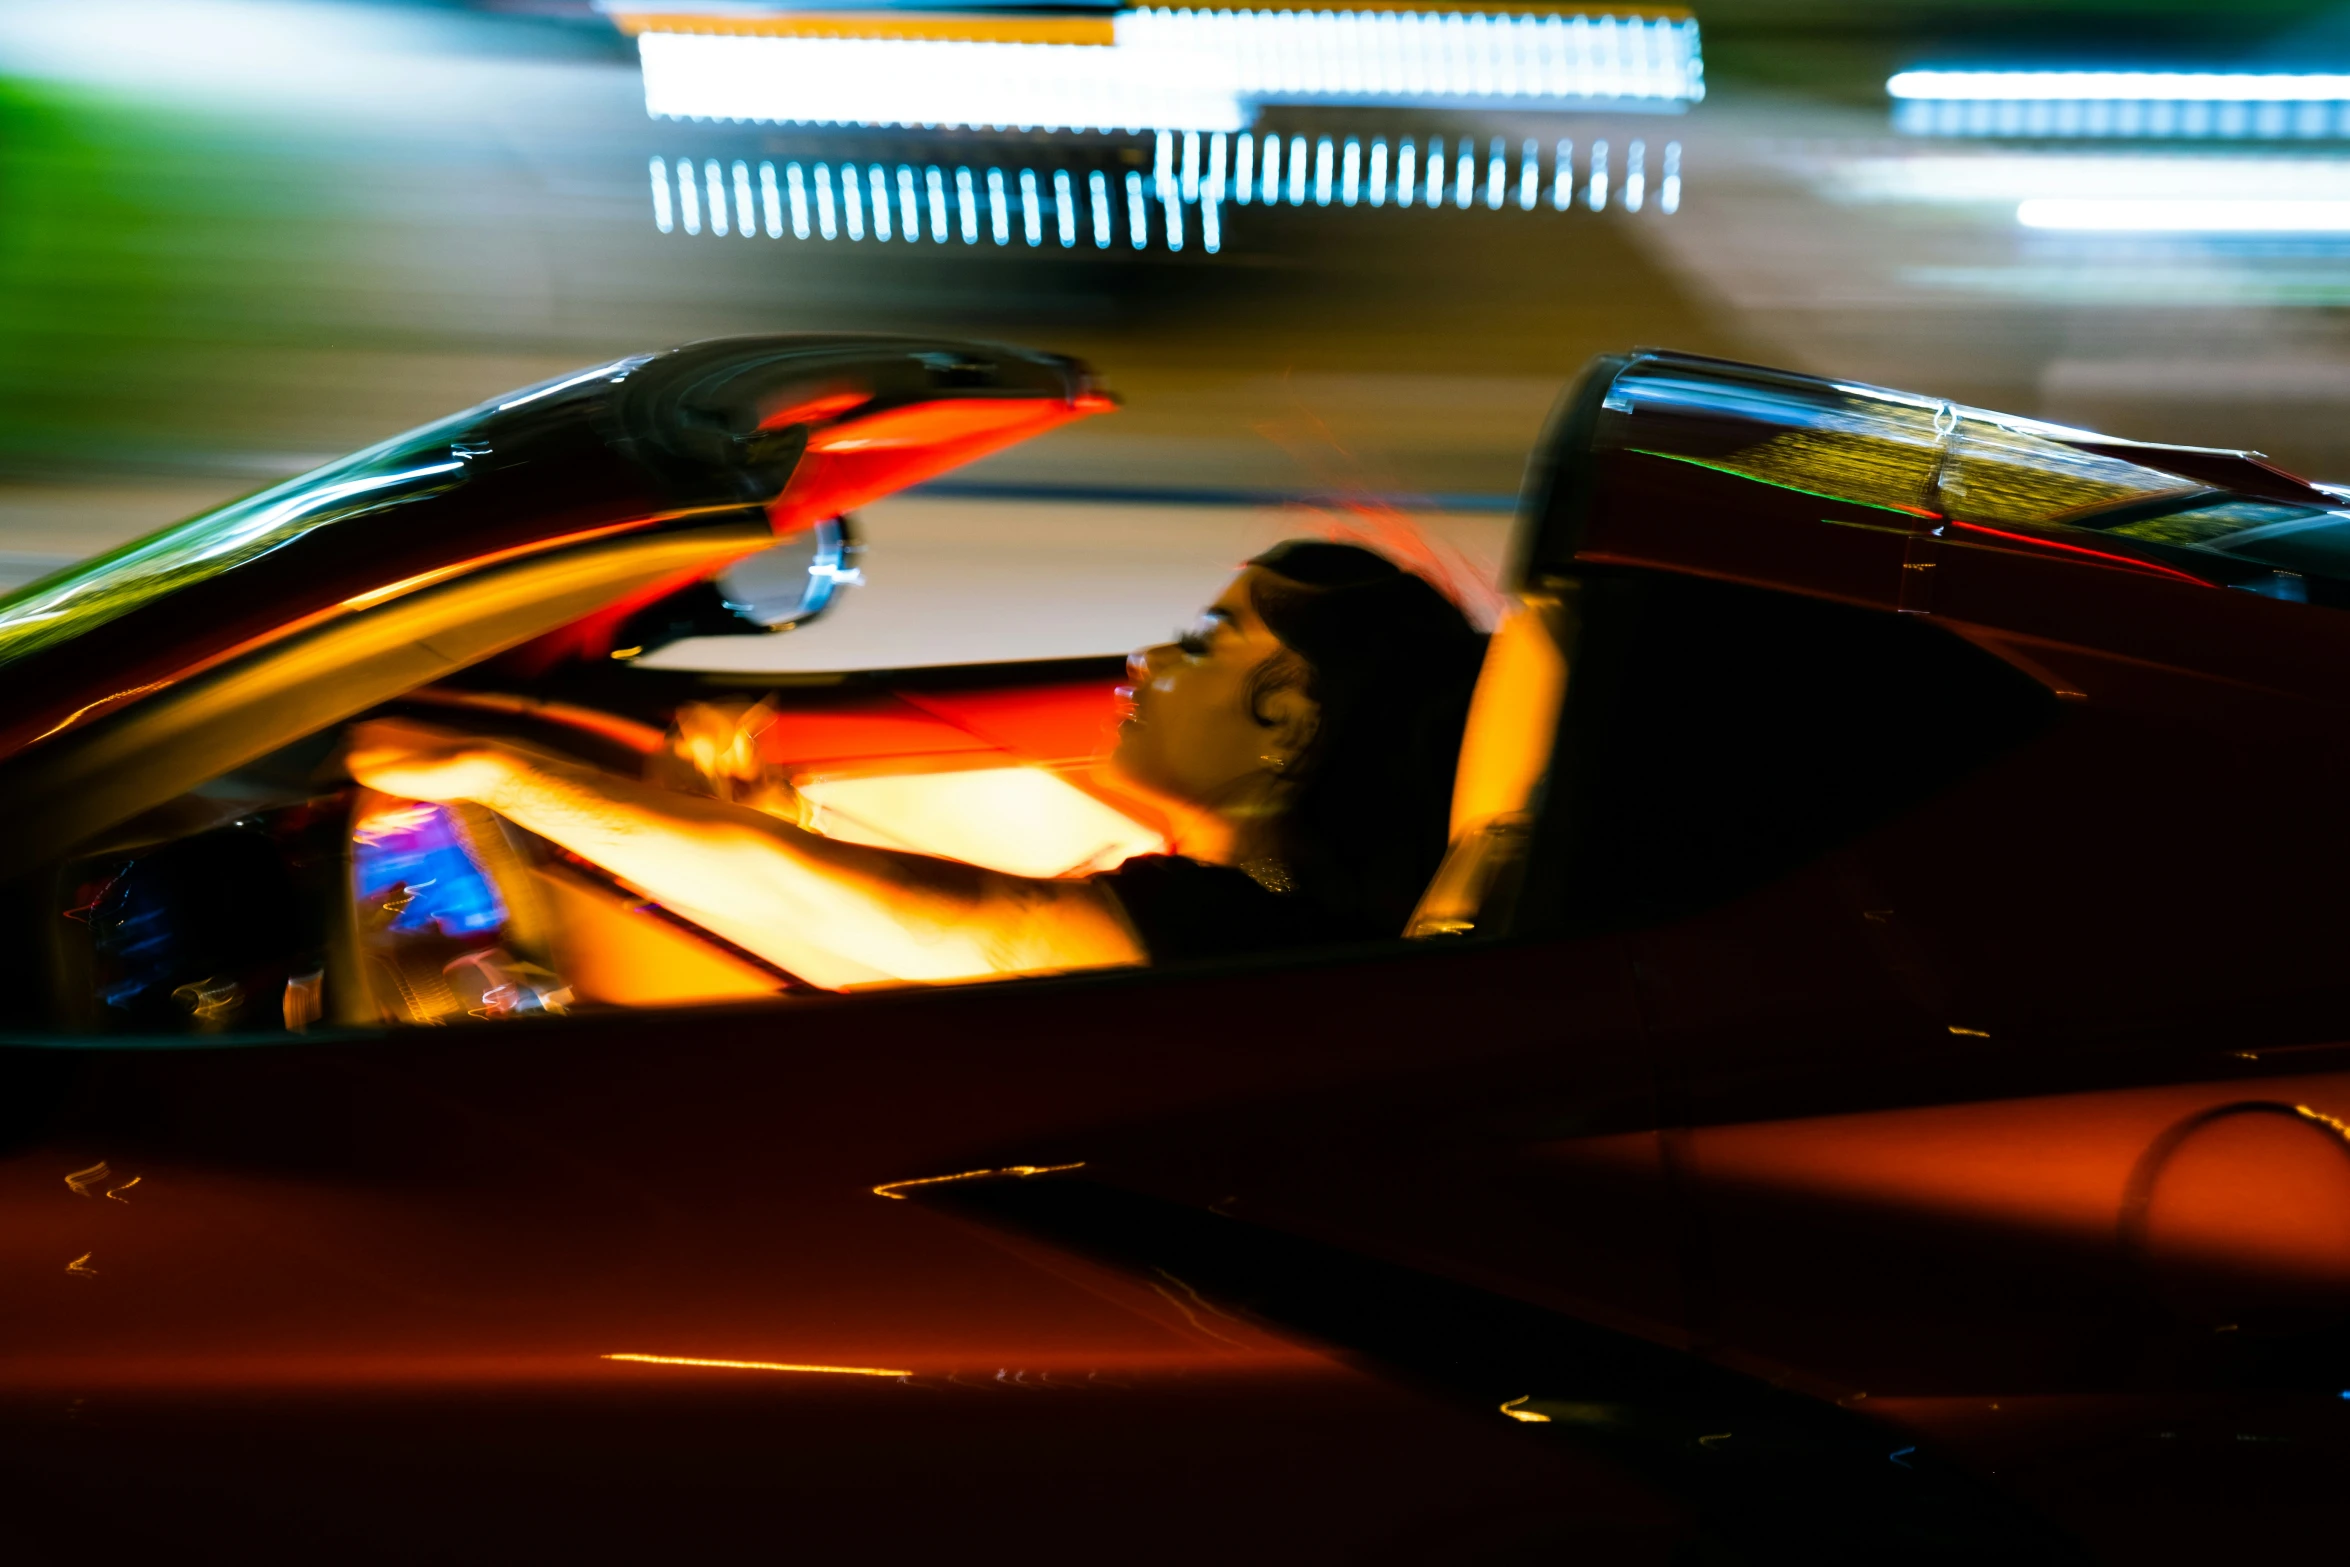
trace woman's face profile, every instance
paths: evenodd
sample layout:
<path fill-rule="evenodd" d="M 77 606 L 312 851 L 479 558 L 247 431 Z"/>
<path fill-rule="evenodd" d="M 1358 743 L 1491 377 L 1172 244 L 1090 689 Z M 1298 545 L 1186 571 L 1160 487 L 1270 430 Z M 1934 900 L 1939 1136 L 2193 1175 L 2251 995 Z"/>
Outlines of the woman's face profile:
<path fill-rule="evenodd" d="M 1128 712 L 1121 725 L 1113 764 L 1128 781 L 1180 804 L 1213 810 L 1239 804 L 1252 791 L 1273 783 L 1312 739 L 1315 703 L 1292 686 L 1254 693 L 1251 678 L 1262 664 L 1285 650 L 1252 607 L 1250 589 L 1261 572 L 1253 567 L 1243 571 L 1185 632 L 1173 641 L 1139 650 L 1129 656 Z"/>

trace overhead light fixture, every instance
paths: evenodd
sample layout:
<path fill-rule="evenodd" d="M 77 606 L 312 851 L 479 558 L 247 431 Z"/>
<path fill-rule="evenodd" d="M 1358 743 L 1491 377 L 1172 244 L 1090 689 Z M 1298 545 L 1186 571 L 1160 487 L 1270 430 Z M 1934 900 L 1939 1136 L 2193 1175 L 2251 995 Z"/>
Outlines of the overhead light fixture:
<path fill-rule="evenodd" d="M 1979 71 L 1926 69 L 1899 72 L 1887 81 L 1896 128 L 1908 133 L 1951 136 L 2266 139 L 2321 139 L 2350 136 L 2350 73 L 2161 72 L 2157 71 Z"/>
<path fill-rule="evenodd" d="M 1135 51 L 1091 46 L 946 40 L 745 36 L 647 32 L 638 38 L 648 114 L 665 118 L 903 126 L 1125 131 L 1161 128 L 1232 132 L 1247 123 L 1242 105 L 1215 61 L 1175 51 Z"/>
<path fill-rule="evenodd" d="M 948 223 L 948 168 L 809 159 L 761 162 L 651 158 L 648 163 L 655 228 L 663 233 L 782 237 L 811 238 L 914 244 L 926 242 L 917 186 L 929 192 L 927 243 L 979 245 L 983 222 L 995 246 L 1010 246 L 1015 189 L 1023 248 L 1044 248 L 1048 215 L 1060 249 L 1077 250 L 1081 227 L 1090 232 L 1095 250 L 1112 248 L 1117 207 L 1111 179 L 1122 181 L 1128 241 L 1133 250 L 1185 249 L 1186 207 L 1195 208 L 1202 246 L 1210 255 L 1222 250 L 1227 206 L 1388 206 L 1389 137 L 1368 138 L 1368 192 L 1360 177 L 1365 137 L 1320 137 L 1311 150 L 1302 137 L 1257 136 L 1160 132 L 1153 171 L 964 165 L 951 171 L 958 225 Z M 1622 182 L 1611 183 L 1608 141 L 1594 139 L 1583 154 L 1580 182 L 1575 141 L 1525 139 L 1514 148 L 1494 137 L 1480 154 L 1465 138 L 1449 156 L 1445 137 L 1396 137 L 1393 205 L 1409 208 L 1419 199 L 1415 177 L 1425 140 L 1426 208 L 1536 209 L 1546 188 L 1551 210 L 1589 209 L 1674 214 L 1682 201 L 1682 144 L 1664 143 L 1654 186 L 1649 183 L 1648 142 L 1635 138 L 1625 144 Z M 891 221 L 890 191 L 896 192 L 898 218 Z"/>
<path fill-rule="evenodd" d="M 1439 107 L 1604 105 L 1620 109 L 1680 109 L 1705 95 L 1697 22 L 1683 15 L 1444 13 L 1403 10 L 1224 10 L 1143 6 L 1115 17 L 1118 48 L 1203 54 L 1223 61 L 1237 92 L 1251 103 Z"/>
<path fill-rule="evenodd" d="M 649 114 L 674 119 L 1065 130 L 1237 131 L 1262 107 L 1291 104 L 1451 108 L 1587 108 L 1675 112 L 1704 97 L 1698 24 L 1682 15 L 1474 14 L 1404 11 L 1225 11 L 1146 7 L 1102 19 L 960 12 L 731 10 L 721 13 L 655 10 L 641 4 L 611 12 L 638 39 Z"/>

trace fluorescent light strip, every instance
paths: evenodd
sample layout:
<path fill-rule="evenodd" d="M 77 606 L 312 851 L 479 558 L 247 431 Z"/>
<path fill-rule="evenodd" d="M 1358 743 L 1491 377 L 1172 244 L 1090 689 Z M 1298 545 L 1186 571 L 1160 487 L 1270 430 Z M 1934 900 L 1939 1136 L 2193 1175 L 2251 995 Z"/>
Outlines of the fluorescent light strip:
<path fill-rule="evenodd" d="M 1913 71 L 1896 74 L 1887 83 L 1897 130 L 1915 135 L 2068 138 L 2296 140 L 2350 137 L 2350 74 L 2133 72 L 1991 72 Z"/>
<path fill-rule="evenodd" d="M 1242 106 L 1217 60 L 1177 50 L 896 39 L 885 40 L 736 36 L 647 32 L 638 39 L 648 114 L 658 117 L 748 121 L 1138 132 L 1144 128 L 1238 131 L 1246 121 Z"/>
<path fill-rule="evenodd" d="M 1286 103 L 1422 106 L 1604 102 L 1675 110 L 1704 97 L 1698 24 L 1688 19 L 1355 11 L 1220 11 L 1146 7 L 1116 16 L 1112 47 L 918 38 L 855 38 L 646 31 L 638 39 L 648 114 L 679 119 L 1109 131 L 1239 131 L 1257 106 Z"/>
<path fill-rule="evenodd" d="M 1694 20 L 1600 15 L 1443 14 L 1385 11 L 1261 11 L 1142 7 L 1115 17 L 1117 49 L 1206 56 L 1222 63 L 1236 92 L 1256 103 L 1420 104 L 1432 99 L 1631 99 L 1675 105 L 1702 100 L 1704 90 L 1698 27 Z"/>
<path fill-rule="evenodd" d="M 2236 234 L 2350 234 L 2350 200 L 2036 198 L 2020 202 L 2016 216 L 2020 225 L 2034 229 L 2096 232 Z"/>
<path fill-rule="evenodd" d="M 666 161 L 657 156 L 650 159 L 649 169 L 656 228 L 661 233 L 672 232 L 674 225 L 669 177 Z"/>
<path fill-rule="evenodd" d="M 1150 203 L 1161 206 L 1161 243 L 1177 253 L 1186 247 L 1185 205 L 1198 207 L 1203 249 L 1221 251 L 1224 204 L 1352 206 L 1453 207 L 1504 209 L 1514 185 L 1519 210 L 1535 211 L 1547 181 L 1553 211 L 1570 211 L 1579 192 L 1589 211 L 1604 211 L 1613 195 L 1627 212 L 1642 211 L 1649 196 L 1645 140 L 1626 143 L 1622 184 L 1611 183 L 1609 143 L 1594 140 L 1578 185 L 1572 139 L 1556 141 L 1546 181 L 1539 140 L 1523 140 L 1513 180 L 1506 138 L 1493 137 L 1481 155 L 1470 139 L 1402 138 L 1389 138 L 1352 136 L 1294 137 L 1210 134 L 1206 137 L 1160 132 L 1151 174 L 1124 171 L 1129 242 L 1135 250 L 1148 249 Z M 705 161 L 698 175 L 692 158 L 668 162 L 655 157 L 647 164 L 655 225 L 660 232 L 702 233 L 705 190 L 711 234 L 782 237 L 786 212 L 795 239 L 893 240 L 892 173 L 881 164 L 838 166 L 827 163 L 759 162 L 754 183 L 748 161 Z M 919 243 L 926 191 L 932 243 L 979 244 L 982 183 L 989 236 L 997 247 L 1011 245 L 1015 193 L 1021 238 L 1029 249 L 1044 247 L 1048 200 L 1061 249 L 1076 249 L 1082 212 L 1072 170 L 954 169 L 954 217 L 950 221 L 946 170 L 899 164 L 894 171 L 895 238 Z M 1106 170 L 1084 171 L 1091 232 L 1097 250 L 1113 246 L 1115 200 Z M 1660 213 L 1677 212 L 1681 198 L 1680 143 L 1665 143 L 1655 197 Z M 2346 208 L 2350 201 L 2241 202 L 2241 208 Z M 2026 208 L 2055 210 L 2068 204 L 2026 201 Z M 2106 203 L 2152 210 L 2160 202 Z M 2173 203 L 2171 207 L 2223 206 L 2229 203 Z"/>
<path fill-rule="evenodd" d="M 2003 72 L 1917 70 L 1898 73 L 1887 81 L 1888 94 L 1898 100 L 2216 102 L 2268 102 L 2291 103 L 2350 100 L 2350 74 L 2214 73 L 2094 71 Z"/>

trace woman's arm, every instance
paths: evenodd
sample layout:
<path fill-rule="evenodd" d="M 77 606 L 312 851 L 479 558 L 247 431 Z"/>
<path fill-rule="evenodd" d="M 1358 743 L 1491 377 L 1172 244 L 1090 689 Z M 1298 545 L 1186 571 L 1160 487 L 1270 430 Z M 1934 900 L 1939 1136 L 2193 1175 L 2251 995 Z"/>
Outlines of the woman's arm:
<path fill-rule="evenodd" d="M 660 789 L 505 743 L 454 736 L 406 724 L 373 723 L 356 732 L 348 764 L 357 781 L 388 794 L 429 801 L 472 800 L 588 859 L 720 935 L 821 985 L 873 977 L 934 981 L 1145 962 L 1145 953 L 1109 894 L 1088 883 L 1016 877 L 952 861 L 828 839 L 743 805 Z"/>

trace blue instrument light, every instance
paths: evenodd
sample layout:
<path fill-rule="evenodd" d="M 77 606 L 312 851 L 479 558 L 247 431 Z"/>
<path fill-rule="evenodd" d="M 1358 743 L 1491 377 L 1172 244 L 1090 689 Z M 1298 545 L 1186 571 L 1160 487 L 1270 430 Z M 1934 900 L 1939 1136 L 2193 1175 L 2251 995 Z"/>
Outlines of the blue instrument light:
<path fill-rule="evenodd" d="M 508 922 L 508 912 L 492 883 L 468 851 L 448 810 L 438 805 L 415 805 L 369 817 L 354 833 L 353 852 L 357 896 L 364 905 L 387 905 L 405 895 L 389 928 L 406 934 L 435 930 L 445 937 L 468 937 L 498 930 Z"/>

